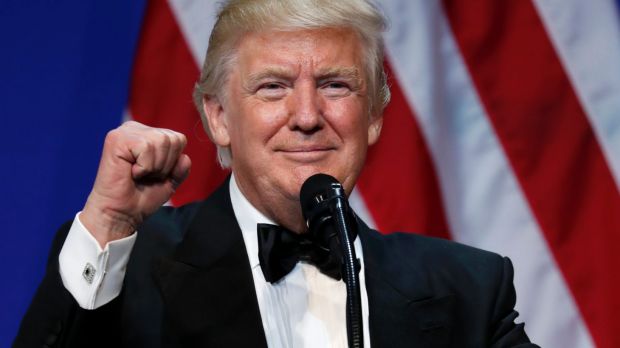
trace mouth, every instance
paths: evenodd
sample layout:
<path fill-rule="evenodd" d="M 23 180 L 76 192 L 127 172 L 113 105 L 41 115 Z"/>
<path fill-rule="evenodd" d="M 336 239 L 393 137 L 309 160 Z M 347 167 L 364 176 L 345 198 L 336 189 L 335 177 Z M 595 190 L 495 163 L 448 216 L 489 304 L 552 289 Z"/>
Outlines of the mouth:
<path fill-rule="evenodd" d="M 280 149 L 276 151 L 286 158 L 293 161 L 303 163 L 309 163 L 321 161 L 327 157 L 336 150 L 334 147 L 314 146 L 305 146 L 303 147 L 296 147 Z"/>

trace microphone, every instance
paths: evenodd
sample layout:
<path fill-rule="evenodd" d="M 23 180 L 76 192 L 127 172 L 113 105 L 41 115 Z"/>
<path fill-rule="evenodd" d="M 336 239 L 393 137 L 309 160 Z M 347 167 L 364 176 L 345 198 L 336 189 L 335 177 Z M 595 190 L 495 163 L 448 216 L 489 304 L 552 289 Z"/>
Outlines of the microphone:
<path fill-rule="evenodd" d="M 343 189 L 339 182 L 333 177 L 325 174 L 320 173 L 312 176 L 305 181 L 300 190 L 300 202 L 302 206 L 302 213 L 309 229 L 315 240 L 323 247 L 329 248 L 339 253 L 341 247 L 331 244 L 339 242 L 336 225 L 333 223 L 333 217 L 332 210 L 337 209 L 342 209 L 346 219 L 348 216 L 348 203 Z M 345 226 L 348 232 L 347 235 L 351 237 L 348 221 L 346 221 Z M 338 255 L 338 260 L 342 261 L 342 255 Z"/>
<path fill-rule="evenodd" d="M 350 222 L 355 218 L 349 207 L 345 192 L 341 184 L 334 177 L 320 173 L 312 176 L 303 183 L 300 192 L 300 200 L 303 216 L 311 233 L 321 246 L 329 248 L 331 256 L 339 261 L 347 292 L 346 314 L 347 322 L 347 334 L 349 347 L 363 348 L 363 333 L 359 276 L 359 261 L 356 257 L 353 242 L 355 224 Z"/>

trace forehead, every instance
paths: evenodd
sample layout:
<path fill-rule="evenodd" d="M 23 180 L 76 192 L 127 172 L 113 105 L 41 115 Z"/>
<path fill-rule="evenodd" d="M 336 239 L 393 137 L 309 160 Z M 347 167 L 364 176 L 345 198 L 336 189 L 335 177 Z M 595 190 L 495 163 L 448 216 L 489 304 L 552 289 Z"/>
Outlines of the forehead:
<path fill-rule="evenodd" d="M 244 72 L 250 72 L 263 69 L 271 69 L 298 70 L 302 68 L 311 68 L 315 70 L 329 70 L 335 68 L 345 68 L 362 70 L 362 52 L 360 39 L 356 33 L 351 30 L 343 28 L 325 28 L 309 30 L 289 31 L 264 31 L 246 34 L 240 41 L 237 47 L 237 67 Z"/>

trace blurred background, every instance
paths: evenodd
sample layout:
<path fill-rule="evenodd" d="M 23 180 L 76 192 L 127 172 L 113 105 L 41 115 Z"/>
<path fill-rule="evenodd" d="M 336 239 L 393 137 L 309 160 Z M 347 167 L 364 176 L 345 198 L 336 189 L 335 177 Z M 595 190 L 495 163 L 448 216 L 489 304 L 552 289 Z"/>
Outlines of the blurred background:
<path fill-rule="evenodd" d="M 386 62 L 392 93 L 381 140 L 371 149 L 367 164 L 350 201 L 367 222 L 386 233 L 401 230 L 447 238 L 509 256 L 516 267 L 517 308 L 531 338 L 544 347 L 620 347 L 617 315 L 620 311 L 620 122 L 620 0 L 382 0 L 379 4 L 391 22 L 386 35 Z M 57 227 L 81 210 L 93 182 L 105 133 L 127 119 L 185 132 L 189 139 L 187 152 L 193 159 L 192 173 L 171 202 L 176 205 L 205 197 L 227 175 L 216 163 L 214 149 L 204 133 L 191 99 L 218 4 L 208 0 L 144 0 L 124 1 L 2 0 L 0 7 L 0 117 L 2 121 L 0 182 L 5 192 L 0 217 L 3 241 L 0 245 L 0 346 L 9 346 L 46 266 L 49 245 Z"/>

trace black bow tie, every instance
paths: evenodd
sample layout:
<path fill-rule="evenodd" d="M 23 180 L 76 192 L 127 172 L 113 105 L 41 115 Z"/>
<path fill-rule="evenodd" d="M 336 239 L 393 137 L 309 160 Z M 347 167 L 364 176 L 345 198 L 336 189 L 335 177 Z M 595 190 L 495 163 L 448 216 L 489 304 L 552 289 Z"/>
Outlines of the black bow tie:
<path fill-rule="evenodd" d="M 294 268 L 298 261 L 303 261 L 308 262 L 314 265 L 323 273 L 337 280 L 341 280 L 341 266 L 337 256 L 330 252 L 329 248 L 320 245 L 317 241 L 313 240 L 310 233 L 300 234 L 296 234 L 280 226 L 259 223 L 257 226 L 258 234 L 258 239 L 259 259 L 261 268 L 266 280 L 273 284 L 286 275 Z"/>

